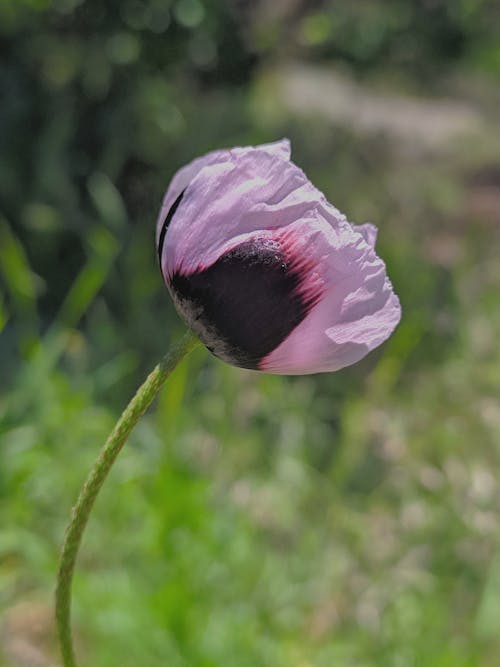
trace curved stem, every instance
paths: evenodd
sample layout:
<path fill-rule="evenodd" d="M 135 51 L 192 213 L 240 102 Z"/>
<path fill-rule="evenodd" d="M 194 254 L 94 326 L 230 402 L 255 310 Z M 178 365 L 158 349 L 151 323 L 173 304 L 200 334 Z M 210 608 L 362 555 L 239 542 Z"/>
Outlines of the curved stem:
<path fill-rule="evenodd" d="M 55 599 L 57 624 L 64 667 L 77 667 L 72 639 L 70 621 L 71 603 L 71 587 L 75 564 L 83 533 L 96 498 L 118 454 L 121 450 L 133 428 L 152 402 L 167 378 L 185 356 L 199 344 L 198 339 L 191 332 L 187 332 L 183 338 L 173 347 L 153 370 L 131 400 L 121 415 L 105 443 L 83 486 L 73 510 L 70 522 L 66 530 L 59 563 Z"/>

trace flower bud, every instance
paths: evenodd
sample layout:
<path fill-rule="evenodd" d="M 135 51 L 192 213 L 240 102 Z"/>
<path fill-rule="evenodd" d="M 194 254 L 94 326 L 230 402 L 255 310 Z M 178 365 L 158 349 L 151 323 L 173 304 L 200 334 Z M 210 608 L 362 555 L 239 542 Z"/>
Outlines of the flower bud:
<path fill-rule="evenodd" d="M 162 274 L 179 313 L 201 340 L 216 356 L 233 365 L 278 374 L 305 374 L 337 370 L 359 360 L 389 337 L 399 322 L 401 314 L 399 301 L 386 274 L 385 264 L 376 254 L 374 248 L 377 230 L 373 225 L 353 226 L 311 183 L 304 174 L 290 159 L 290 145 L 287 139 L 272 144 L 215 151 L 195 160 L 176 173 L 166 193 L 157 225 L 157 247 Z"/>

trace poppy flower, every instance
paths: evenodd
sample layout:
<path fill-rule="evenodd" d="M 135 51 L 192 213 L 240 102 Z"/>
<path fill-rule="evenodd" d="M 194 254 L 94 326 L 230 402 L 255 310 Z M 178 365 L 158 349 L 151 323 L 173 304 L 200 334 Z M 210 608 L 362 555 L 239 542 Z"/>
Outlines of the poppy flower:
<path fill-rule="evenodd" d="M 401 314 L 399 301 L 386 274 L 385 264 L 374 251 L 377 228 L 370 224 L 352 226 L 290 159 L 290 144 L 287 139 L 275 143 L 215 151 L 194 160 L 175 174 L 165 195 L 157 225 L 157 247 L 162 274 L 178 312 L 209 350 L 224 361 L 237 366 L 279 374 L 305 374 L 337 370 L 358 361 L 388 338 L 398 324 Z"/>

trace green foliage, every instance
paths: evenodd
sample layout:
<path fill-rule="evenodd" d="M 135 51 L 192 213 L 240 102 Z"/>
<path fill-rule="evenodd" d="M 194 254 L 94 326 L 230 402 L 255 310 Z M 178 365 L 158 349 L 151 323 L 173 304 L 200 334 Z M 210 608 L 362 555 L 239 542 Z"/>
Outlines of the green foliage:
<path fill-rule="evenodd" d="M 229 368 L 200 350 L 177 370 L 119 458 L 92 516 L 77 569 L 74 617 L 82 665 L 332 667 L 497 667 L 499 650 L 498 467 L 500 463 L 498 256 L 499 147 L 493 132 L 417 158 L 394 141 L 280 110 L 270 122 L 261 110 L 277 102 L 259 78 L 271 59 L 301 58 L 429 94 L 459 78 L 457 97 L 472 98 L 493 118 L 498 106 L 493 85 L 481 97 L 478 80 L 498 71 L 497 4 L 488 1 L 299 3 L 281 16 L 268 4 L 193 0 L 101 3 L 70 0 L 0 1 L 0 32 L 7 57 L 0 66 L 0 577 L 0 665 L 25 665 L 30 650 L 55 655 L 50 609 L 58 550 L 73 501 L 99 448 L 132 390 L 181 330 L 156 267 L 153 223 L 169 178 L 183 162 L 213 147 L 292 137 L 296 161 L 352 221 L 372 220 L 380 227 L 379 248 L 403 304 L 404 320 L 389 344 L 357 366 L 335 374 L 297 378 L 272 377 Z"/>

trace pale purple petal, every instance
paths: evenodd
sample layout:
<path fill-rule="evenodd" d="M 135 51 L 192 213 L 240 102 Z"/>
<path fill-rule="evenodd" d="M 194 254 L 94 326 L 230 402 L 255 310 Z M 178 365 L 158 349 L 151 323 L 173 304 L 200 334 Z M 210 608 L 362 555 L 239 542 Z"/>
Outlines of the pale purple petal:
<path fill-rule="evenodd" d="M 201 168 L 187 186 L 182 202 L 168 228 L 166 250 L 162 258 L 162 269 L 165 277 L 179 270 L 186 272 L 211 264 L 223 253 L 236 244 L 245 240 L 248 234 L 279 228 L 304 217 L 308 210 L 321 206 L 327 210 L 330 217 L 335 219 L 335 209 L 329 206 L 323 196 L 308 180 L 302 171 L 292 163 L 277 155 L 275 150 L 251 149 L 236 149 L 226 152 L 224 161 L 214 162 Z"/>
<path fill-rule="evenodd" d="M 354 231 L 360 233 L 368 245 L 374 248 L 376 243 L 378 231 L 375 225 L 368 223 L 361 225 L 352 225 Z"/>
<path fill-rule="evenodd" d="M 401 312 L 399 301 L 386 274 L 385 265 L 366 241 L 373 241 L 373 233 L 366 237 L 358 232 L 359 228 L 345 227 L 340 234 L 324 233 L 314 236 L 314 247 L 308 247 L 309 256 L 316 256 L 318 277 L 323 283 L 323 296 L 309 314 L 274 351 L 262 360 L 260 369 L 271 373 L 288 374 L 306 374 L 337 370 L 358 361 L 388 338 L 399 323 Z"/>
<path fill-rule="evenodd" d="M 173 204 L 181 192 L 185 190 L 203 168 L 222 163 L 229 163 L 237 161 L 241 156 L 250 152 L 261 151 L 286 161 L 290 161 L 291 153 L 290 140 L 284 139 L 255 147 L 236 147 L 229 149 L 222 149 L 213 151 L 195 159 L 177 171 L 170 183 L 163 200 L 160 212 L 158 217 L 156 229 L 157 241 L 160 233 L 161 226 L 165 217 Z"/>

